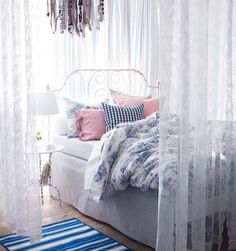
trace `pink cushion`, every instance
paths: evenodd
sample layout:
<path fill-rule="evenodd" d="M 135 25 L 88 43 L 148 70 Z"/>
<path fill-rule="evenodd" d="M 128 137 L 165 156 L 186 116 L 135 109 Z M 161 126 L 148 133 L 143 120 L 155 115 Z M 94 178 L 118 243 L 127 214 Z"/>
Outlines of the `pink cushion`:
<path fill-rule="evenodd" d="M 139 104 L 144 104 L 144 117 L 146 117 L 154 112 L 158 111 L 159 109 L 159 99 L 147 99 L 135 97 L 129 98 L 131 97 L 121 96 L 122 95 L 118 96 L 117 95 L 116 100 L 117 104 L 121 106 L 128 106 L 126 107 L 141 105 Z"/>
<path fill-rule="evenodd" d="M 106 132 L 105 127 L 104 111 L 101 109 L 79 109 L 76 111 L 77 117 L 78 115 L 77 122 L 77 126 L 78 134 L 80 139 L 85 141 L 88 140 L 96 140 L 100 139 L 105 132 Z"/>

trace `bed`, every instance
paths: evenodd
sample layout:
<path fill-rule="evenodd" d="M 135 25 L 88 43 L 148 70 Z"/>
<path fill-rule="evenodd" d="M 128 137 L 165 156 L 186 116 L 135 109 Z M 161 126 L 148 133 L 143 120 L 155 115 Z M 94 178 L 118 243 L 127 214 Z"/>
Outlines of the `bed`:
<path fill-rule="evenodd" d="M 97 140 L 83 141 L 78 138 L 70 138 L 64 135 L 56 135 L 53 142 L 64 146 L 63 151 L 52 154 L 51 165 L 51 176 L 52 184 L 59 188 L 61 200 L 72 205 L 82 213 L 96 219 L 107 223 L 114 227 L 129 237 L 133 239 L 149 246 L 155 248 L 157 224 L 158 194 L 156 189 L 150 189 L 147 191 L 143 191 L 135 187 L 129 186 L 123 191 L 119 191 L 110 197 L 97 202 L 91 199 L 90 193 L 84 189 L 85 176 L 89 161 L 92 151 L 101 143 Z M 133 69 L 113 70 L 109 69 L 101 70 L 77 70 L 68 75 L 63 85 L 58 91 L 64 95 L 68 96 L 68 90 L 72 90 L 67 86 L 71 84 L 77 87 L 77 83 L 74 76 L 79 74 L 79 83 L 86 91 L 85 100 L 90 99 L 97 102 L 105 97 L 109 97 L 109 89 L 111 88 L 128 93 L 135 96 L 158 95 L 158 85 L 150 86 L 142 73 Z M 58 196 L 56 191 L 51 188 L 50 193 L 54 198 Z M 72 99 L 81 99 L 81 97 L 74 97 L 76 91 L 72 91 Z M 133 89 L 133 93 L 129 92 Z"/>

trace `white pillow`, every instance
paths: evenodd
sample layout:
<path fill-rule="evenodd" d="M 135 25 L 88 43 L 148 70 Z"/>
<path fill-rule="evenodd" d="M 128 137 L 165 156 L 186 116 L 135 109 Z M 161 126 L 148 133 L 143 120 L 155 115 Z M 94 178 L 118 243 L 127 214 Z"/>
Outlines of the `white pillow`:
<path fill-rule="evenodd" d="M 67 125 L 67 118 L 65 116 L 61 115 L 56 115 L 58 116 L 55 116 L 53 123 L 55 132 L 59 135 L 67 135 L 67 130 L 68 132 Z"/>

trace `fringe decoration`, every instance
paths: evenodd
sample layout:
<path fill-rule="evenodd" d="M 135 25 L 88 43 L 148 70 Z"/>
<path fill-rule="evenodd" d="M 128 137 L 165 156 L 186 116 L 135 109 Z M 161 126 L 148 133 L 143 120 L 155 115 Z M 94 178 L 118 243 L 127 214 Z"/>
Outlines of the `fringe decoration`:
<path fill-rule="evenodd" d="M 47 15 L 50 19 L 50 25 L 53 32 L 56 33 L 58 27 L 60 27 L 60 33 L 68 32 L 73 35 L 76 34 L 80 36 L 85 37 L 85 31 L 87 26 L 89 30 L 96 29 L 100 29 L 100 24 L 104 19 L 104 0 L 47 0 Z M 94 5 L 96 10 L 94 14 Z"/>

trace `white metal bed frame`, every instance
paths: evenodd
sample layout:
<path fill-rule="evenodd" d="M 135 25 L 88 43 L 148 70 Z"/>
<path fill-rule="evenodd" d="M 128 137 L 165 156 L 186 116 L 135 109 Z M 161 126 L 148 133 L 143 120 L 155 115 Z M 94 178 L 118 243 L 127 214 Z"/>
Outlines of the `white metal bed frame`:
<path fill-rule="evenodd" d="M 67 75 L 62 85 L 57 89 L 53 91 L 59 92 L 59 93 L 65 90 L 70 81 L 78 88 L 78 94 L 79 92 L 79 87 L 84 88 L 86 95 L 85 99 L 91 98 L 94 100 L 99 101 L 104 98 L 110 97 L 109 90 L 110 88 L 118 90 L 133 95 L 141 96 L 149 94 L 150 90 L 153 89 L 156 94 L 155 96 L 159 96 L 159 82 L 157 81 L 152 86 L 148 81 L 142 72 L 136 69 L 76 69 Z M 72 76 L 79 75 L 80 79 L 79 84 L 78 86 L 78 81 L 73 80 Z M 130 93 L 131 89 L 135 91 L 134 93 Z"/>

